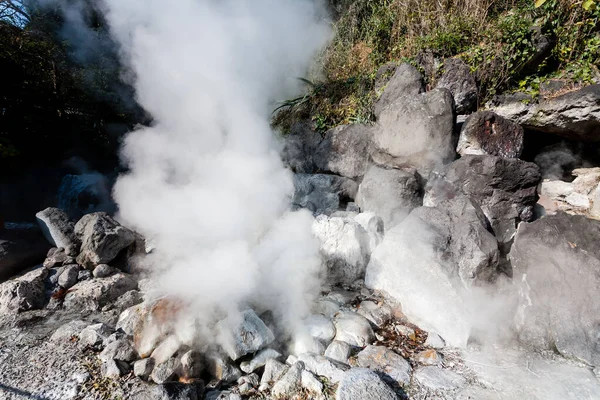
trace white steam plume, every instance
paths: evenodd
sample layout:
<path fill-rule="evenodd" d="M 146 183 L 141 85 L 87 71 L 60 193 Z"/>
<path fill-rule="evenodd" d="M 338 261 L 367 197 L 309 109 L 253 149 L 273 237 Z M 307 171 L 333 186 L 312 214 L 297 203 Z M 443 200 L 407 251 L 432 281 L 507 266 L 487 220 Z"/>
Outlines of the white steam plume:
<path fill-rule="evenodd" d="M 122 220 L 152 240 L 156 250 L 151 260 L 166 293 L 178 296 L 192 305 L 199 318 L 210 319 L 213 312 L 233 312 L 251 302 L 273 310 L 292 330 L 308 309 L 307 297 L 318 289 L 317 275 L 319 266 L 318 244 L 311 234 L 312 217 L 306 212 L 288 212 L 293 188 L 291 173 L 283 167 L 269 123 L 273 100 L 286 98 L 298 90 L 297 77 L 305 74 L 315 54 L 327 41 L 329 32 L 320 4 L 312 0 L 181 0 L 174 2 L 151 0 L 105 0 L 105 12 L 113 35 L 122 47 L 122 58 L 132 71 L 138 102 L 155 118 L 155 125 L 130 133 L 124 142 L 123 155 L 131 170 L 117 181 L 114 192 Z"/>

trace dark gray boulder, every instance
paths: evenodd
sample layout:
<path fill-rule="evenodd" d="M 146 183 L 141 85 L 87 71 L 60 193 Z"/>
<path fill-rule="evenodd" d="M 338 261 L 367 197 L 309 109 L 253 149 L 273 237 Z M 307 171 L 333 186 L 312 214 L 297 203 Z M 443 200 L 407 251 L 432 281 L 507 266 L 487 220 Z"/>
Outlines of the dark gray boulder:
<path fill-rule="evenodd" d="M 600 142 L 600 85 L 596 84 L 558 96 L 542 100 L 538 103 L 518 101 L 518 99 L 499 99 L 489 104 L 489 110 L 494 112 L 521 125 L 526 129 L 534 130 L 586 142 Z"/>
<path fill-rule="evenodd" d="M 386 230 L 402 221 L 413 209 L 422 205 L 423 194 L 418 173 L 413 169 L 388 169 L 378 166 L 372 165 L 365 175 L 359 187 L 356 197 L 356 202 L 362 211 L 373 212 L 382 218 Z"/>
<path fill-rule="evenodd" d="M 450 92 L 445 89 L 436 89 L 426 93 L 399 97 L 383 109 L 374 128 L 372 157 L 375 163 L 392 167 L 403 167 L 410 166 L 415 167 L 424 177 L 435 167 L 451 161 L 456 157 L 456 140 L 453 133 L 455 124 L 454 101 Z"/>
<path fill-rule="evenodd" d="M 512 158 L 519 158 L 523 150 L 524 138 L 524 131 L 521 126 L 507 119 L 489 111 L 481 111 L 475 113 L 468 117 L 462 127 L 457 148 L 457 152 L 461 155 L 491 155 Z"/>
<path fill-rule="evenodd" d="M 444 71 L 437 85 L 437 88 L 444 88 L 449 90 L 453 95 L 457 114 L 462 114 L 470 112 L 476 109 L 477 103 L 478 90 L 475 78 L 468 65 L 463 60 L 455 58 L 449 58 L 444 61 Z"/>
<path fill-rule="evenodd" d="M 313 158 L 316 150 L 322 139 L 321 134 L 311 129 L 308 123 L 298 123 L 293 125 L 289 133 L 283 137 L 283 147 L 281 151 L 281 156 L 284 163 L 295 173 L 314 173 L 317 169 Z"/>
<path fill-rule="evenodd" d="M 411 95 L 415 95 L 425 92 L 425 86 L 422 76 L 416 68 L 409 64 L 403 63 L 397 67 L 394 74 L 389 80 L 383 92 L 374 106 L 374 112 L 376 116 L 379 116 L 383 110 L 385 108 L 402 96 Z"/>
<path fill-rule="evenodd" d="M 314 215 L 323 214 L 327 215 L 344 208 L 346 204 L 355 198 L 358 187 L 357 183 L 351 179 L 334 175 L 322 174 L 294 174 L 295 193 L 292 202 L 293 208 L 308 208 Z"/>
<path fill-rule="evenodd" d="M 566 357 L 577 359 L 596 366 L 600 366 L 600 337 L 597 330 L 600 325 L 600 302 L 598 295 L 600 288 L 600 221 L 589 219 L 582 216 L 574 216 L 560 212 L 555 215 L 546 217 L 531 223 L 524 223 L 520 225 L 509 256 L 513 267 L 513 280 L 518 286 L 518 307 L 515 317 L 515 326 L 521 341 L 538 349 L 555 349 Z"/>
<path fill-rule="evenodd" d="M 370 152 L 371 134 L 372 127 L 360 124 L 342 125 L 327 131 L 323 140 L 319 145 L 313 157 L 316 165 L 320 171 L 331 172 L 352 179 L 362 177 L 370 164 Z"/>
<path fill-rule="evenodd" d="M 39 230 L 29 226 L 15 226 L 7 225 L 4 229 L 0 228 L 0 283 L 26 269 L 42 262 L 50 247 Z"/>
<path fill-rule="evenodd" d="M 353 368 L 344 373 L 342 380 L 340 382 L 336 391 L 336 400 L 354 400 L 358 399 L 365 400 L 397 400 L 398 396 L 376 373 L 366 368 Z"/>
<path fill-rule="evenodd" d="M 106 213 L 100 212 L 86 215 L 79 220 L 75 226 L 75 232 L 82 241 L 81 251 L 77 258 L 77 263 L 89 269 L 99 264 L 107 264 L 114 260 L 120 252 L 135 242 L 136 236 L 134 232 L 122 226 Z"/>
<path fill-rule="evenodd" d="M 430 179 L 427 185 L 424 200 L 424 206 L 434 206 L 446 200 L 462 196 L 466 196 L 473 200 L 483 211 L 492 228 L 495 235 L 500 243 L 508 243 L 514 235 L 517 224 L 521 221 L 531 221 L 533 217 L 533 209 L 537 200 L 536 190 L 541 178 L 539 168 L 536 164 L 515 159 L 504 158 L 495 156 L 485 156 L 467 155 L 447 166 L 438 174 Z"/>
<path fill-rule="evenodd" d="M 75 234 L 74 229 L 75 225 L 74 223 L 65 212 L 57 208 L 50 207 L 36 214 L 36 219 L 44 235 L 50 244 L 56 247 L 62 247 L 68 255 L 72 255 L 75 256 L 79 252 L 80 241 Z"/>

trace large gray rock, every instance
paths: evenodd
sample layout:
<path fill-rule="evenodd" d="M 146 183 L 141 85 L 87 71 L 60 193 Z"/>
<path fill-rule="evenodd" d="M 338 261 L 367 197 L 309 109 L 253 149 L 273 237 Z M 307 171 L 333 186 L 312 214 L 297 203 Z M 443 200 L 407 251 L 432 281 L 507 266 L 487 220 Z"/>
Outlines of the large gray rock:
<path fill-rule="evenodd" d="M 510 255 L 513 268 L 513 280 L 518 286 L 519 303 L 515 319 L 515 324 L 521 341 L 537 348 L 548 349 L 555 349 L 565 356 L 575 358 L 596 366 L 600 366 L 600 337 L 597 330 L 600 325 L 600 302 L 597 295 L 600 285 L 600 249 L 598 245 L 600 238 L 600 222 L 580 216 L 573 216 L 563 213 L 545 217 L 532 223 L 520 225 Z"/>
<path fill-rule="evenodd" d="M 444 61 L 444 71 L 437 85 L 437 88 L 444 88 L 449 90 L 452 94 L 454 98 L 457 114 L 463 114 L 473 111 L 477 106 L 477 98 L 478 90 L 475 78 L 468 65 L 463 60 L 456 58 L 449 58 Z"/>
<path fill-rule="evenodd" d="M 295 193 L 292 202 L 293 207 L 298 208 L 308 208 L 314 215 L 323 214 L 328 215 L 345 207 L 346 204 L 354 199 L 359 185 L 351 179 L 334 175 L 322 174 L 309 175 L 309 174 L 294 174 Z"/>
<path fill-rule="evenodd" d="M 413 209 L 422 205 L 422 198 L 423 194 L 420 185 L 418 175 L 414 169 L 388 169 L 374 165 L 369 168 L 360 185 L 356 197 L 356 202 L 362 211 L 373 212 L 382 218 L 386 230 L 402 221 L 408 214 Z"/>
<path fill-rule="evenodd" d="M 403 311 L 409 319 L 425 329 L 439 332 L 455 346 L 465 345 L 470 333 L 471 325 L 467 316 L 470 303 L 464 301 L 464 292 L 478 282 L 487 282 L 496 276 L 499 257 L 498 245 L 492 234 L 486 229 L 485 218 L 477 205 L 463 197 L 441 203 L 436 207 L 421 207 L 415 210 L 399 225 L 387 232 L 383 242 L 372 254 L 364 282 L 369 288 L 382 291 L 402 305 Z"/>
<path fill-rule="evenodd" d="M 305 353 L 298 356 L 298 360 L 302 362 L 306 370 L 316 375 L 325 377 L 333 383 L 338 383 L 342 378 L 344 373 L 349 367 L 346 365 L 327 358 L 321 355 L 309 353 Z"/>
<path fill-rule="evenodd" d="M 322 139 L 321 134 L 311 129 L 307 123 L 298 123 L 291 127 L 291 132 L 283 137 L 283 147 L 281 153 L 283 162 L 295 173 L 303 173 L 310 174 L 316 172 L 317 168 L 314 160 L 314 156 L 318 146 Z"/>
<path fill-rule="evenodd" d="M 28 268 L 44 261 L 45 256 L 50 246 L 39 231 L 29 226 L 20 226 L 8 227 L 4 228 L 0 227 L 0 283 Z"/>
<path fill-rule="evenodd" d="M 309 334 L 314 338 L 326 344 L 331 342 L 335 335 L 335 327 L 331 319 L 323 315 L 319 314 L 313 314 L 304 320 L 304 323 L 307 329 Z"/>
<path fill-rule="evenodd" d="M 233 317 L 220 321 L 217 325 L 219 343 L 229 356 L 234 361 L 247 354 L 255 352 L 269 345 L 274 340 L 274 336 L 272 332 L 256 314 L 253 310 L 249 309 L 241 313 L 241 315 Z"/>
<path fill-rule="evenodd" d="M 313 233 L 320 241 L 320 251 L 325 269 L 325 277 L 328 283 L 332 284 L 341 283 L 349 284 L 363 277 L 370 257 L 370 237 L 367 231 L 357 222 L 352 219 L 343 217 L 328 217 L 321 215 L 316 218 L 313 224 Z"/>
<path fill-rule="evenodd" d="M 79 250 L 80 242 L 74 232 L 75 224 L 63 210 L 56 208 L 50 207 L 36 214 L 36 219 L 44 235 L 49 242 L 51 244 L 56 247 L 61 247 L 65 249 L 69 255 L 76 255 Z"/>
<path fill-rule="evenodd" d="M 368 320 L 361 315 L 350 311 L 344 311 L 337 314 L 334 321 L 336 329 L 336 333 L 335 340 L 342 341 L 356 347 L 363 347 L 369 344 L 374 339 L 374 333 Z"/>
<path fill-rule="evenodd" d="M 416 68 L 409 64 L 403 63 L 396 68 L 395 72 L 388 82 L 383 92 L 374 107 L 374 112 L 376 116 L 380 115 L 383 109 L 384 109 L 399 98 L 408 95 L 416 95 L 425 91 L 425 86 L 422 76 Z"/>
<path fill-rule="evenodd" d="M 110 303 L 116 300 L 123 294 L 129 291 L 137 288 L 137 282 L 130 276 L 122 273 L 118 273 L 107 278 L 101 278 L 83 281 L 79 282 L 71 288 L 65 297 L 63 304 L 65 308 L 78 309 L 97 310 Z"/>
<path fill-rule="evenodd" d="M 371 141 L 372 127 L 360 124 L 355 124 L 351 125 L 342 125 L 327 131 L 323 140 L 318 147 L 313 157 L 319 170 L 334 173 L 348 178 L 355 179 L 363 176 L 370 164 L 370 145 Z"/>
<path fill-rule="evenodd" d="M 89 269 L 99 264 L 107 264 L 114 260 L 120 252 L 135 242 L 136 236 L 134 232 L 122 226 L 106 213 L 100 212 L 86 215 L 79 220 L 75 226 L 75 232 L 82 241 L 81 251 L 77 258 L 77 263 Z"/>
<path fill-rule="evenodd" d="M 138 354 L 129 340 L 124 338 L 119 340 L 114 341 L 108 344 L 104 349 L 98 356 L 101 361 L 114 360 L 118 360 L 128 362 L 132 362 L 138 358 Z"/>
<path fill-rule="evenodd" d="M 373 139 L 374 150 L 371 157 L 377 164 L 395 167 L 413 166 L 424 176 L 435 167 L 451 161 L 456 157 L 454 131 L 455 118 L 454 111 L 454 101 L 450 92 L 445 89 L 436 89 L 424 94 L 400 97 L 383 109 L 374 130 Z"/>
<path fill-rule="evenodd" d="M 335 340 L 330 343 L 325 352 L 324 356 L 332 360 L 342 363 L 347 364 L 352 350 L 352 347 L 348 343 L 340 341 Z"/>
<path fill-rule="evenodd" d="M 396 400 L 399 398 L 392 389 L 374 372 L 365 368 L 353 368 L 345 373 L 337 388 L 336 395 L 336 400 Z"/>
<path fill-rule="evenodd" d="M 524 138 L 524 131 L 521 126 L 494 113 L 489 111 L 480 111 L 469 116 L 462 127 L 457 148 L 457 152 L 462 155 L 491 155 L 512 158 L 519 158 L 523 150 Z"/>
<path fill-rule="evenodd" d="M 546 99 L 538 103 L 527 103 L 519 101 L 501 102 L 491 103 L 489 107 L 490 110 L 521 125 L 525 128 L 557 135 L 572 139 L 589 142 L 595 142 L 600 141 L 600 85 L 591 85 L 579 90 L 570 92 L 563 95 Z"/>
<path fill-rule="evenodd" d="M 0 314 L 7 313 L 15 313 L 42 308 L 46 302 L 44 281 L 48 273 L 47 269 L 42 267 L 34 270 L 22 276 L 0 284 Z"/>
<path fill-rule="evenodd" d="M 410 382 L 412 368 L 408 362 L 404 358 L 393 351 L 383 346 L 374 346 L 370 345 L 357 354 L 356 359 L 358 366 L 370 369 L 385 375 L 402 386 L 408 385 Z"/>
<path fill-rule="evenodd" d="M 539 167 L 535 164 L 515 159 L 511 159 L 494 156 L 483 156 L 469 155 L 463 157 L 444 168 L 442 172 L 428 182 L 424 199 L 424 206 L 434 206 L 443 201 L 461 196 L 467 196 L 480 206 L 490 223 L 495 235 L 501 243 L 508 243 L 514 235 L 517 224 L 521 221 L 530 221 L 533 217 L 533 208 L 537 200 L 536 189 L 541 179 Z"/>
<path fill-rule="evenodd" d="M 167 382 L 172 381 L 176 378 L 177 373 L 181 366 L 179 359 L 175 358 L 171 358 L 155 366 L 150 376 L 153 382 L 159 384 L 163 384 Z"/>

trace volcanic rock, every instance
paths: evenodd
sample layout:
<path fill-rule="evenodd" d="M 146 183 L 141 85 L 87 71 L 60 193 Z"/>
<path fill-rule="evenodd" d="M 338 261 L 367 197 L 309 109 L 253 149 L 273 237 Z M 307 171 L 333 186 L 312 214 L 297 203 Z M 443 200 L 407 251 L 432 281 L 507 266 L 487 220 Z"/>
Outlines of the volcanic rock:
<path fill-rule="evenodd" d="M 321 171 L 334 173 L 349 178 L 354 179 L 362 177 L 365 173 L 370 163 L 371 126 L 356 124 L 339 126 L 327 131 L 323 140 L 319 145 L 313 157 L 317 166 Z"/>
<path fill-rule="evenodd" d="M 349 311 L 342 311 L 336 315 L 335 320 L 336 333 L 335 340 L 346 342 L 352 346 L 363 347 L 369 344 L 374 339 L 374 333 L 368 320 L 359 314 Z"/>
<path fill-rule="evenodd" d="M 450 91 L 453 95 L 457 114 L 463 114 L 473 111 L 477 106 L 477 98 L 478 90 L 475 78 L 468 65 L 463 60 L 456 58 L 449 58 L 444 61 L 444 71 L 437 85 L 437 88 L 444 88 Z"/>
<path fill-rule="evenodd" d="M 324 343 L 329 343 L 334 338 L 336 331 L 333 322 L 327 317 L 323 315 L 319 314 L 314 314 L 307 318 L 304 322 L 307 328 L 310 335 L 316 339 Z"/>
<path fill-rule="evenodd" d="M 70 290 L 65 297 L 64 304 L 65 308 L 94 310 L 98 310 L 109 303 L 114 301 L 120 296 L 130 290 L 137 289 L 137 282 L 127 274 L 119 273 L 107 278 L 95 279 L 79 282 L 74 286 Z"/>
<path fill-rule="evenodd" d="M 374 346 L 370 345 L 357 354 L 357 362 L 358 366 L 370 369 L 385 375 L 402 386 L 406 385 L 410 382 L 411 372 L 412 370 L 409 363 L 404 358 L 393 351 L 383 346 Z"/>
<path fill-rule="evenodd" d="M 303 174 L 294 174 L 295 193 L 292 202 L 293 206 L 297 208 L 305 208 L 311 211 L 314 215 L 324 214 L 328 215 L 344 207 L 346 203 L 354 199 L 358 188 L 357 183 L 351 179 L 334 175 L 318 174 L 313 175 Z"/>
<path fill-rule="evenodd" d="M 379 116 L 384 109 L 403 96 L 412 95 L 417 95 L 425 91 L 425 87 L 423 78 L 417 69 L 408 63 L 403 63 L 397 67 L 393 75 L 389 80 L 383 92 L 374 107 L 374 112 L 376 116 Z"/>
<path fill-rule="evenodd" d="M 94 268 L 93 272 L 93 276 L 97 278 L 104 278 L 114 274 L 118 272 L 118 270 L 106 264 L 99 264 Z"/>
<path fill-rule="evenodd" d="M 50 244 L 56 247 L 60 247 L 64 248 L 67 254 L 75 256 L 79 252 L 80 241 L 74 232 L 75 225 L 64 211 L 57 208 L 50 207 L 36 214 L 36 219 L 44 235 Z"/>
<path fill-rule="evenodd" d="M 161 363 L 157 363 L 152 372 L 149 378 L 154 382 L 158 384 L 163 384 L 167 382 L 172 381 L 176 378 L 177 371 L 181 368 L 181 364 L 178 358 L 171 358 Z"/>
<path fill-rule="evenodd" d="M 362 212 L 355 216 L 354 219 L 357 222 L 366 230 L 369 235 L 370 240 L 369 243 L 370 250 L 372 251 L 380 244 L 383 239 L 384 229 L 384 224 L 382 218 L 374 213 L 370 212 Z"/>
<path fill-rule="evenodd" d="M 138 355 L 134 348 L 129 340 L 124 338 L 107 344 L 103 351 L 99 355 L 100 360 L 105 361 L 112 359 L 122 361 L 131 362 L 137 359 Z"/>
<path fill-rule="evenodd" d="M 77 283 L 80 267 L 76 264 L 72 265 L 69 265 L 65 267 L 58 278 L 57 282 L 62 288 L 69 289 Z"/>
<path fill-rule="evenodd" d="M 138 377 L 143 380 L 148 380 L 154 368 L 155 364 L 154 359 L 150 358 L 140 360 L 136 361 L 133 365 L 133 369 L 134 375 Z"/>
<path fill-rule="evenodd" d="M 0 284 L 0 314 L 7 313 L 15 313 L 42 308 L 46 303 L 44 281 L 48 273 L 47 268 L 38 268 L 22 276 Z"/>
<path fill-rule="evenodd" d="M 352 347 L 347 343 L 342 341 L 334 340 L 329 345 L 326 350 L 324 356 L 332 360 L 347 364 L 351 353 Z"/>
<path fill-rule="evenodd" d="M 277 359 L 282 356 L 280 353 L 275 350 L 271 349 L 263 349 L 256 354 L 250 361 L 245 361 L 240 364 L 240 368 L 243 372 L 248 373 L 252 373 L 257 369 L 264 366 L 271 359 Z"/>
<path fill-rule="evenodd" d="M 284 137 L 281 155 L 283 161 L 294 173 L 309 174 L 316 172 L 317 168 L 315 164 L 314 157 L 318 146 L 322 139 L 321 134 L 311 129 L 307 123 L 298 123 L 291 127 L 290 133 Z"/>
<path fill-rule="evenodd" d="M 304 366 L 302 362 L 297 362 L 288 369 L 288 370 L 273 386 L 271 393 L 276 397 L 290 396 L 299 390 L 301 382 L 302 376 L 302 371 L 304 370 Z"/>
<path fill-rule="evenodd" d="M 60 326 L 50 337 L 50 341 L 55 342 L 63 342 L 70 341 L 74 337 L 78 337 L 79 333 L 85 328 L 89 325 L 89 323 L 81 320 L 74 320 Z"/>
<path fill-rule="evenodd" d="M 572 174 L 577 177 L 571 182 L 567 182 L 554 180 L 544 180 L 540 186 L 540 199 L 538 203 L 544 206 L 546 214 L 553 214 L 557 211 L 563 211 L 571 214 L 582 215 L 597 219 L 600 219 L 600 168 L 583 168 L 573 170 Z"/>
<path fill-rule="evenodd" d="M 417 369 L 414 374 L 415 380 L 421 385 L 432 390 L 449 390 L 458 388 L 464 385 L 466 382 L 465 378 L 449 370 L 434 366 L 426 366 Z"/>
<path fill-rule="evenodd" d="M 304 364 L 304 368 L 309 371 L 318 376 L 323 376 L 330 380 L 332 383 L 336 383 L 340 381 L 344 373 L 349 367 L 346 365 L 329 359 L 321 355 L 308 353 L 304 353 L 298 356 L 298 360 Z"/>
<path fill-rule="evenodd" d="M 261 380 L 259 390 L 262 391 L 266 390 L 269 386 L 271 384 L 277 381 L 284 375 L 288 368 L 286 365 L 274 359 L 267 360 Z"/>
<path fill-rule="evenodd" d="M 217 325 L 220 344 L 230 357 L 234 361 L 245 355 L 259 350 L 267 346 L 274 340 L 274 336 L 272 332 L 256 314 L 253 310 L 249 309 L 243 312 L 239 321 L 229 319 L 220 321 Z"/>
<path fill-rule="evenodd" d="M 394 392 L 375 372 L 365 368 L 353 368 L 344 374 L 338 386 L 336 393 L 336 400 L 354 400 L 358 399 L 365 400 L 397 400 L 398 396 Z"/>
<path fill-rule="evenodd" d="M 457 152 L 462 155 L 490 155 L 511 158 L 519 158 L 523 150 L 524 136 L 524 131 L 521 126 L 490 111 L 480 111 L 469 116 L 462 127 L 457 148 Z"/>
<path fill-rule="evenodd" d="M 379 328 L 383 327 L 387 323 L 391 320 L 393 316 L 393 312 L 391 307 L 386 304 L 377 304 L 372 301 L 362 301 L 357 309 L 357 313 L 361 315 L 367 319 L 370 323 Z"/>

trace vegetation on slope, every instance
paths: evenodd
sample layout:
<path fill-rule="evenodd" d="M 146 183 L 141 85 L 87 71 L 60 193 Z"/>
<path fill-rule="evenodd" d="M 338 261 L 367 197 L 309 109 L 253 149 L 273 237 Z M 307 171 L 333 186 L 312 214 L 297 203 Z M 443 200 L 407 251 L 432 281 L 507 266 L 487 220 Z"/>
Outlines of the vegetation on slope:
<path fill-rule="evenodd" d="M 442 72 L 442 59 L 450 57 L 459 57 L 469 65 L 478 82 L 480 105 L 501 92 L 518 90 L 527 91 L 534 96 L 538 95 L 540 84 L 550 79 L 563 79 L 578 85 L 591 83 L 600 79 L 600 5 L 593 0 L 330 0 L 335 17 L 334 27 L 335 37 L 321 57 L 323 76 L 307 84 L 308 95 L 284 103 L 282 109 L 275 115 L 274 124 L 285 132 L 297 121 L 310 119 L 317 130 L 322 131 L 341 124 L 369 122 L 373 120 L 372 105 L 380 94 L 379 81 L 387 63 L 409 62 L 421 69 L 429 86 L 433 87 Z M 554 46 L 550 55 L 541 63 L 530 63 L 535 50 L 536 39 L 540 34 L 550 39 Z M 434 68 L 424 68 L 425 60 L 435 60 Z"/>

